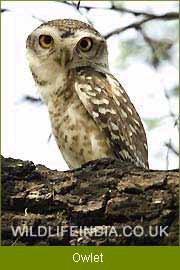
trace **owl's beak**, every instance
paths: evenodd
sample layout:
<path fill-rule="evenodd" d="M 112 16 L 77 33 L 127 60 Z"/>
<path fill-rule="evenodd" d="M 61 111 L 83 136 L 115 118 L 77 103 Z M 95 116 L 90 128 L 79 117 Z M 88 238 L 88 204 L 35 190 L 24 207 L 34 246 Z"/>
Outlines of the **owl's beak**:
<path fill-rule="evenodd" d="M 68 51 L 65 47 L 64 49 L 62 49 L 60 56 L 60 63 L 61 67 L 65 68 L 67 65 L 71 60 L 70 54 L 69 49 Z"/>

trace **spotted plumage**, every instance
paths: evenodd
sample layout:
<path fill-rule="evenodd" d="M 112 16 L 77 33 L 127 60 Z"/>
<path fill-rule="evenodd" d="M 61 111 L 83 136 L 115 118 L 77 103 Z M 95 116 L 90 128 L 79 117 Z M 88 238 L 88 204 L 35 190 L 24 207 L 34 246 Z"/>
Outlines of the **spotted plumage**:
<path fill-rule="evenodd" d="M 76 168 L 88 161 L 100 158 L 107 157 L 117 158 L 123 161 L 129 161 L 139 166 L 148 168 L 148 154 L 146 136 L 142 123 L 139 116 L 124 89 L 109 71 L 107 47 L 106 42 L 102 36 L 91 26 L 79 21 L 73 20 L 54 20 L 40 26 L 27 38 L 27 54 L 30 64 L 30 68 L 39 91 L 42 98 L 48 107 L 53 132 L 60 150 L 70 168 Z"/>

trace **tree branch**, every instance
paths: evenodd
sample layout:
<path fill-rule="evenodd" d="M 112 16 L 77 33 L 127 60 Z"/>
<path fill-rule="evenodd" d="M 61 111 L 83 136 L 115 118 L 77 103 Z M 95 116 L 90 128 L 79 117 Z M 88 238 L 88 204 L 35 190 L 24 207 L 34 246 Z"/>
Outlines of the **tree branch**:
<path fill-rule="evenodd" d="M 179 17 L 179 13 L 174 12 L 170 12 L 162 15 L 156 15 L 152 14 L 150 17 L 150 15 L 146 18 L 143 19 L 138 22 L 135 22 L 128 25 L 124 27 L 116 29 L 104 36 L 105 38 L 106 39 L 107 39 L 113 35 L 119 34 L 126 31 L 126 30 L 131 29 L 137 29 L 143 25 L 145 23 L 154 20 L 171 20 L 178 19 Z"/>
<path fill-rule="evenodd" d="M 178 236 L 179 232 L 178 217 L 178 177 L 179 179 L 178 170 L 164 171 L 145 170 L 135 167 L 131 164 L 122 162 L 118 160 L 106 159 L 98 160 L 90 162 L 78 169 L 65 172 L 52 171 L 41 165 L 34 166 L 33 162 L 2 158 L 2 245 L 178 245 Z M 132 230 L 139 227 L 145 232 L 139 238 L 133 234 L 128 237 L 122 233 L 124 228 L 133 229 Z M 167 229 L 167 235 L 161 235 L 151 236 L 150 229 L 154 232 L 160 230 L 160 226 Z M 43 236 L 38 234 L 39 228 L 43 228 L 51 229 L 51 235 L 48 234 Z M 12 235 L 12 228 L 16 229 L 18 225 L 24 234 Z M 86 234 L 84 235 L 82 229 L 86 227 Z M 72 235 L 72 226 L 76 232 Z M 112 229 L 119 234 L 111 233 Z M 57 235 L 57 227 L 61 233 Z M 65 227 L 65 230 L 63 234 L 61 229 Z"/>
<path fill-rule="evenodd" d="M 80 8 L 86 9 L 88 11 L 92 9 L 96 9 L 100 10 L 98 9 L 105 10 L 111 10 L 124 13 L 129 13 L 135 16 L 145 16 L 149 17 L 156 16 L 155 14 L 154 16 L 154 14 L 142 11 L 136 11 L 123 7 L 119 7 L 115 5 L 115 1 L 112 1 L 111 5 L 109 6 L 111 7 L 105 7 L 93 6 L 89 6 L 85 4 L 86 2 L 84 1 L 83 0 Z M 73 6 L 77 8 L 78 4 L 76 4 L 77 0 L 76 2 L 74 1 L 61 1 L 64 3 L 68 5 L 69 5 Z"/>

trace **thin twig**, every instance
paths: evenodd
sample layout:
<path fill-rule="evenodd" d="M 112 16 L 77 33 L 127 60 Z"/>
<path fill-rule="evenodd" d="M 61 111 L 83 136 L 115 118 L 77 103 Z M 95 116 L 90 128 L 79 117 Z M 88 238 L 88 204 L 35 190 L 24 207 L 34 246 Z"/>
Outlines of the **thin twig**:
<path fill-rule="evenodd" d="M 1 13 L 5 12 L 9 12 L 11 10 L 4 8 L 2 8 L 1 11 Z"/>
<path fill-rule="evenodd" d="M 168 147 L 167 146 L 166 160 L 166 170 L 168 170 L 169 166 L 169 152 L 170 148 Z M 171 139 L 169 139 L 169 143 L 167 144 L 171 144 Z"/>
<path fill-rule="evenodd" d="M 82 1 L 78 1 L 77 5 L 75 2 L 71 1 L 60 1 L 62 2 L 58 1 L 59 3 L 63 3 L 71 6 L 77 10 L 75 11 L 78 11 L 81 16 L 85 17 L 88 23 L 93 26 L 93 25 L 92 21 L 88 18 L 87 13 L 86 15 L 80 10 L 84 7 L 80 6 L 81 2 Z"/>
<path fill-rule="evenodd" d="M 154 14 L 150 13 L 142 11 L 136 11 L 132 10 L 122 7 L 117 7 L 113 4 L 115 3 L 113 3 L 110 9 L 115 11 L 127 13 L 131 14 L 135 16 L 141 16 L 152 17 L 153 15 Z"/>
<path fill-rule="evenodd" d="M 34 97 L 32 96 L 26 95 L 23 97 L 23 101 L 27 101 L 33 103 L 43 103 L 41 99 L 39 98 Z"/>
<path fill-rule="evenodd" d="M 40 21 L 40 22 L 44 23 L 48 22 L 36 16 L 32 15 L 33 18 Z"/>
<path fill-rule="evenodd" d="M 138 30 L 142 35 L 144 39 L 144 40 L 149 46 L 152 52 L 153 58 L 159 62 L 160 61 L 159 56 L 157 52 L 156 48 L 152 39 L 146 34 L 144 30 L 140 27 Z M 165 97 L 167 101 L 169 109 L 169 115 L 173 120 L 175 124 L 173 125 L 176 126 L 177 122 L 177 117 L 172 110 L 171 106 L 170 97 L 170 96 L 163 82 L 162 78 L 161 77 L 161 82 L 163 86 L 164 92 Z M 169 138 L 169 142 L 164 145 L 167 147 L 166 160 L 166 168 L 168 171 L 169 165 L 169 150 L 171 150 L 175 155 L 179 156 L 179 154 L 178 152 L 172 144 L 171 139 L 172 138 Z M 156 72 L 158 72 L 158 67 L 157 65 L 153 65 L 154 69 L 155 67 Z"/>
<path fill-rule="evenodd" d="M 87 10 L 88 11 L 92 9 L 111 10 L 119 12 L 129 13 L 135 16 L 144 16 L 148 17 L 157 16 L 155 15 L 154 14 L 142 11 L 136 11 L 126 8 L 122 7 L 118 7 L 115 5 L 115 1 L 112 1 L 111 6 L 109 7 L 92 6 L 89 6 L 85 4 L 85 1 L 82 1 L 83 5 L 82 3 L 81 8 L 83 8 Z M 61 1 L 64 3 L 68 5 L 77 5 L 73 2 L 75 1 Z"/>
<path fill-rule="evenodd" d="M 49 143 L 52 137 L 52 133 L 50 133 L 48 137 L 47 143 L 48 142 Z"/>
<path fill-rule="evenodd" d="M 144 30 L 141 27 L 138 29 L 139 31 L 142 35 L 144 39 L 144 40 L 149 46 L 152 52 L 153 56 L 156 61 L 160 61 L 159 56 L 157 52 L 156 47 L 155 47 L 152 39 L 146 34 Z M 160 78 L 161 80 L 161 82 L 163 86 L 164 91 L 164 95 L 167 101 L 169 109 L 169 112 L 170 118 L 171 116 L 175 124 L 177 121 L 177 117 L 172 110 L 171 105 L 170 99 L 171 99 L 169 94 L 168 91 L 165 86 L 162 78 Z M 156 72 L 158 72 L 158 67 L 157 65 L 153 65 L 154 69 L 155 67 Z"/>
<path fill-rule="evenodd" d="M 116 29 L 109 33 L 104 36 L 105 39 L 107 39 L 113 35 L 119 34 L 129 29 L 133 29 L 131 28 L 137 29 L 143 25 L 145 23 L 154 20 L 159 20 L 157 19 L 164 20 L 171 20 L 178 19 L 179 17 L 179 13 L 174 12 L 170 12 L 162 15 L 156 15 L 148 16 L 148 17 L 143 19 L 138 22 L 135 22 L 128 25 L 124 27 Z"/>
<path fill-rule="evenodd" d="M 177 149 L 176 150 L 174 145 L 173 147 L 171 140 L 170 139 L 168 143 L 164 143 L 166 144 L 164 145 L 176 155 L 179 156 L 179 153 Z"/>
<path fill-rule="evenodd" d="M 77 4 L 77 10 L 79 10 L 81 1 L 79 0 Z"/>

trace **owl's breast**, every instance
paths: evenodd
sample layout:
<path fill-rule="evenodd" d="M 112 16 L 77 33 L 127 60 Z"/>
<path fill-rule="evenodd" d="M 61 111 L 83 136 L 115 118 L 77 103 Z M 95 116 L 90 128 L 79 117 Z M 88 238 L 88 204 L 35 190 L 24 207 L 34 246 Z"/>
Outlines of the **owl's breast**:
<path fill-rule="evenodd" d="M 52 128 L 52 130 L 59 148 L 63 156 L 70 168 L 76 168 L 81 166 L 82 164 L 91 160 L 98 159 L 104 157 L 114 157 L 110 147 L 105 136 L 91 117 L 75 92 L 70 98 L 63 101 L 62 97 L 57 101 L 51 105 L 49 111 Z"/>

